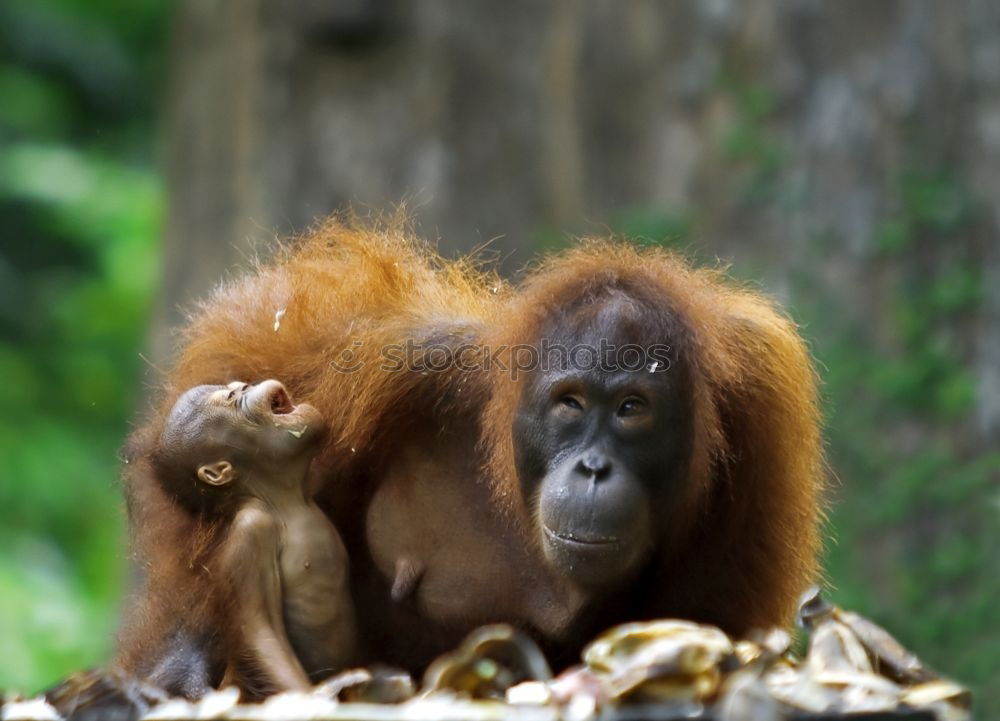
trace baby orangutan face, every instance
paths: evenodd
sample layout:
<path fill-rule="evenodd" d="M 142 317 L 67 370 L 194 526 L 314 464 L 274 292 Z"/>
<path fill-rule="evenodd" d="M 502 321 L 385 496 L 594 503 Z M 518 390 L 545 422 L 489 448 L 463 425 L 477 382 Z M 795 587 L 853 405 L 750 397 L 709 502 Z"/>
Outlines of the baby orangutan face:
<path fill-rule="evenodd" d="M 225 486 L 238 479 L 244 481 L 283 477 L 301 477 L 316 448 L 316 442 L 323 429 L 323 419 L 314 407 L 304 403 L 294 406 L 283 384 L 275 380 L 267 380 L 256 384 L 233 382 L 226 385 L 202 385 L 185 392 L 176 402 L 169 414 L 160 441 L 160 459 L 175 468 L 194 468 L 198 481 L 211 486 Z"/>

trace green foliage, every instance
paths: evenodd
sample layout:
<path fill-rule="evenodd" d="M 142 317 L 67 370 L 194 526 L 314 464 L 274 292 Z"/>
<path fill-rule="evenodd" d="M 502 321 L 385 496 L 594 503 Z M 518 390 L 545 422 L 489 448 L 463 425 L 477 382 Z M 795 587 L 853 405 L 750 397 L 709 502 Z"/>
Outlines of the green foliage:
<path fill-rule="evenodd" d="M 825 375 L 825 401 L 829 416 L 827 434 L 832 464 L 842 482 L 836 489 L 830 527 L 834 539 L 826 564 L 835 599 L 883 623 L 931 664 L 978 689 L 979 707 L 985 718 L 1000 710 L 990 691 L 1000 683 L 1000 566 L 1000 494 L 1000 453 L 972 440 L 974 384 L 956 329 L 976 313 L 982 296 L 980 274 L 963 242 L 976 218 L 975 204 L 958 184 L 938 174 L 908 173 L 898 181 L 899 214 L 882 221 L 874 242 L 889 269 L 885 313 L 890 321 L 880 337 L 860 332 L 872 319 L 851 319 L 829 311 L 838 305 L 838 288 L 824 292 L 814 280 L 798 289 L 796 306 L 808 329 Z"/>
<path fill-rule="evenodd" d="M 734 119 L 721 143 L 724 156 L 742 173 L 742 194 L 745 200 L 754 205 L 778 200 L 782 190 L 779 174 L 786 162 L 786 151 L 782 144 L 769 130 L 768 123 L 776 108 L 776 99 L 771 90 L 764 86 L 741 82 L 735 75 L 723 74 L 718 83 L 721 93 L 728 99 L 733 111 Z"/>
<path fill-rule="evenodd" d="M 633 208 L 621 211 L 613 218 L 611 226 L 614 230 L 639 242 L 668 246 L 678 246 L 689 240 L 694 227 L 694 216 L 689 212 L 652 211 L 644 209 Z"/>
<path fill-rule="evenodd" d="M 9 551 L 0 558 L 0 632 L 6 652 L 0 658 L 0 687 L 32 691 L 76 669 L 101 663 L 109 657 L 125 580 L 124 544 L 117 455 L 136 401 L 146 320 L 158 274 L 158 238 L 163 194 L 148 149 L 167 3 L 158 1 L 12 0 L 0 6 L 0 196 L 0 406 L 9 411 L 0 421 L 0 544 Z"/>
<path fill-rule="evenodd" d="M 604 227 L 589 231 L 603 234 L 609 231 L 627 237 L 637 242 L 668 247 L 682 247 L 688 242 L 695 227 L 695 216 L 687 210 L 673 211 L 664 209 L 626 208 L 616 213 L 611 219 L 610 228 Z M 567 248 L 573 243 L 576 236 L 552 226 L 546 226 L 535 230 L 533 241 L 534 250 L 542 253 L 553 252 Z"/>

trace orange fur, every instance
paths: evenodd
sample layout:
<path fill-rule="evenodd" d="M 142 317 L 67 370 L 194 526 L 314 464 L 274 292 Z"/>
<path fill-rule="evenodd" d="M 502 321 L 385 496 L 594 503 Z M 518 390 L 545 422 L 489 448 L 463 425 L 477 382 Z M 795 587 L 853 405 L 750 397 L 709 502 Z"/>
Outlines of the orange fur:
<path fill-rule="evenodd" d="M 669 584 L 669 598 L 650 607 L 654 613 L 669 612 L 713 622 L 735 632 L 791 622 L 799 595 L 818 575 L 823 467 L 815 375 L 807 349 L 791 321 L 763 296 L 732 283 L 720 269 L 695 269 L 679 255 L 660 249 L 641 249 L 625 241 L 589 239 L 576 248 L 547 259 L 534 269 L 510 299 L 502 316 L 511 320 L 491 340 L 492 344 L 535 342 L 548 312 L 592 288 L 623 282 L 646 289 L 684 320 L 690 334 L 683 352 L 694 370 L 695 440 L 686 512 L 672 519 L 671 548 L 661 555 L 663 584 Z M 484 445 L 489 453 L 489 468 L 501 505 L 518 504 L 510 428 L 521 394 L 517 383 L 497 383 L 484 415 Z M 668 339 L 648 338 L 650 344 Z"/>
<path fill-rule="evenodd" d="M 185 607 L 195 614 L 192 626 L 211 626 L 212 606 L 197 602 L 201 589 L 190 568 L 197 557 L 197 523 L 153 489 L 142 461 L 166 411 L 180 393 L 193 385 L 273 377 L 285 383 L 293 397 L 311 401 L 330 422 L 330 438 L 312 468 L 318 486 L 376 483 L 379 459 L 392 451 L 413 415 L 434 410 L 447 419 L 449 407 L 481 418 L 481 463 L 497 509 L 528 532 L 532 522 L 523 511 L 512 457 L 511 422 L 520 397 L 520 383 L 500 374 L 389 372 L 381 367 L 383 347 L 410 339 L 471 338 L 487 346 L 536 342 L 548 311 L 603 284 L 622 282 L 661 300 L 687 330 L 682 352 L 692 368 L 696 438 L 684 513 L 675 518 L 668 546 L 659 553 L 656 585 L 642 613 L 683 615 L 716 623 L 735 633 L 790 621 L 798 594 L 816 577 L 823 470 L 814 374 L 807 351 L 793 324 L 762 296 L 732 284 L 720 270 L 696 270 L 676 254 L 611 240 L 590 240 L 540 263 L 515 289 L 469 260 L 446 262 L 410 235 L 403 221 L 370 225 L 330 221 L 246 275 L 221 285 L 194 313 L 181 338 L 182 351 L 164 389 L 159 410 L 134 440 L 135 450 L 125 478 L 135 554 L 148 575 L 144 604 L 150 610 L 127 624 L 119 656 L 125 668 L 138 669 L 175 624 L 156 594 L 170 587 L 170 608 Z M 349 350 L 362 367 L 355 373 L 341 373 L 331 366 Z M 361 509 L 332 507 L 343 502 L 330 495 L 330 516 L 361 515 Z M 285 311 L 275 331 L 276 313 Z"/>
<path fill-rule="evenodd" d="M 181 338 L 183 353 L 169 381 L 164 408 L 184 389 L 200 383 L 222 382 L 234 378 L 275 378 L 284 382 L 294 397 L 309 399 L 330 422 L 331 440 L 324 459 L 338 468 L 341 463 L 368 450 L 379 435 L 383 416 L 397 404 L 406 404 L 418 379 L 380 370 L 382 348 L 407 339 L 414 329 L 479 327 L 490 323 L 497 299 L 510 291 L 496 274 L 478 271 L 471 262 L 447 263 L 409 235 L 399 220 L 377 227 L 345 226 L 331 220 L 292 248 L 283 249 L 273 262 L 258 266 L 252 274 L 221 286 L 195 313 Z M 335 373 L 330 366 L 347 352 L 363 367 L 356 373 Z M 285 311 L 275 331 L 275 316 L 279 310 Z"/>

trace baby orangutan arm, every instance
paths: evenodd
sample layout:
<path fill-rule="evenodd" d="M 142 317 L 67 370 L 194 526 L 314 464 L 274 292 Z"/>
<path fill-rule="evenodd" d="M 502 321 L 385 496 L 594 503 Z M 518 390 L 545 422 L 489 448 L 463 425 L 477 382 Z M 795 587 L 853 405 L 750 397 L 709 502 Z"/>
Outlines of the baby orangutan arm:
<path fill-rule="evenodd" d="M 258 502 L 252 501 L 238 512 L 217 556 L 218 571 L 231 601 L 231 615 L 228 620 L 230 636 L 229 670 L 227 677 L 235 670 L 241 687 L 263 685 L 270 691 L 310 690 L 311 684 L 289 641 L 283 622 L 281 579 L 278 565 L 279 533 L 275 518 Z"/>

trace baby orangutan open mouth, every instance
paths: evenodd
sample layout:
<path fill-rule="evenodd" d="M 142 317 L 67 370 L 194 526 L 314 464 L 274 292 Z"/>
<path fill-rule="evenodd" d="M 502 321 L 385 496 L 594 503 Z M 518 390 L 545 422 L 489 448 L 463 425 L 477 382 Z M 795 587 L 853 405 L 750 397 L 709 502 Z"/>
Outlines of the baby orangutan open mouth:
<path fill-rule="evenodd" d="M 272 413 L 278 415 L 288 414 L 294 412 L 294 407 L 284 387 L 279 385 L 279 387 L 275 388 L 271 394 L 270 405 Z"/>
<path fill-rule="evenodd" d="M 307 434 L 311 437 L 322 428 L 323 422 L 316 408 L 307 403 L 294 404 L 285 386 L 277 380 L 266 380 L 256 384 L 233 382 L 227 386 L 226 403 L 232 403 L 236 408 L 244 411 L 258 422 L 268 421 L 276 428 L 282 429 L 296 438 L 300 438 Z"/>

